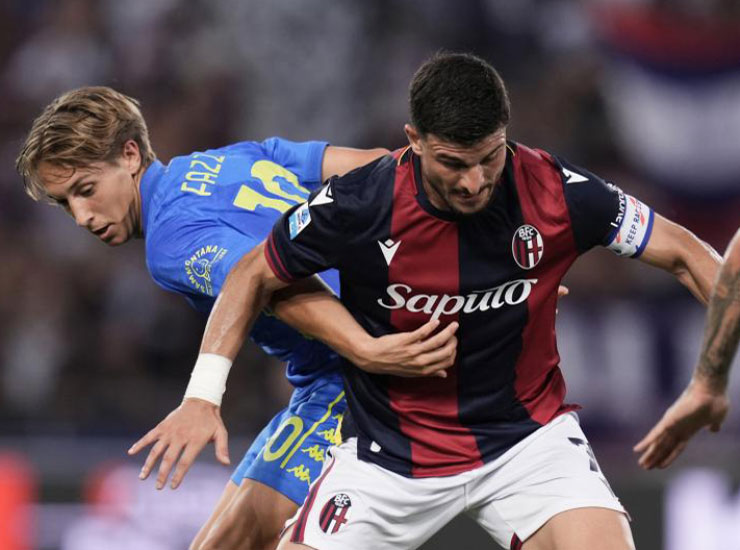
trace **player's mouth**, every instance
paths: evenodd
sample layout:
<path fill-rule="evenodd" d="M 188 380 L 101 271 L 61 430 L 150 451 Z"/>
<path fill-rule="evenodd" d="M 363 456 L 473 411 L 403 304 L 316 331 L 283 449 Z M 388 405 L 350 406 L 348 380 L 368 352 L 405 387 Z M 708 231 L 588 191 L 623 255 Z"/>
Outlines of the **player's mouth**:
<path fill-rule="evenodd" d="M 459 193 L 454 193 L 453 196 L 456 201 L 460 204 L 469 207 L 473 207 L 481 203 L 486 201 L 490 198 L 492 187 L 485 187 L 475 194 Z"/>
<path fill-rule="evenodd" d="M 108 242 L 112 238 L 113 228 L 113 224 L 108 224 L 92 232 L 103 241 Z"/>

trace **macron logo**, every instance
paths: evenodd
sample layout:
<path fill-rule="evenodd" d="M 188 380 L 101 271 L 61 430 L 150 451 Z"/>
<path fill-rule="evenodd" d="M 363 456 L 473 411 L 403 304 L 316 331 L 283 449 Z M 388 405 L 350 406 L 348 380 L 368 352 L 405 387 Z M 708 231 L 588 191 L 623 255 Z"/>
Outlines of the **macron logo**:
<path fill-rule="evenodd" d="M 566 177 L 566 184 L 574 183 L 579 182 L 584 182 L 588 181 L 588 178 L 564 168 L 563 169 L 563 173 Z"/>
<path fill-rule="evenodd" d="M 395 242 L 388 238 L 385 242 L 378 241 L 379 245 L 387 264 L 389 266 L 393 258 L 401 243 L 401 241 Z"/>
<path fill-rule="evenodd" d="M 321 190 L 314 198 L 311 202 L 309 206 L 315 206 L 324 204 L 328 204 L 333 202 L 333 196 L 331 190 L 331 186 L 327 183 Z"/>

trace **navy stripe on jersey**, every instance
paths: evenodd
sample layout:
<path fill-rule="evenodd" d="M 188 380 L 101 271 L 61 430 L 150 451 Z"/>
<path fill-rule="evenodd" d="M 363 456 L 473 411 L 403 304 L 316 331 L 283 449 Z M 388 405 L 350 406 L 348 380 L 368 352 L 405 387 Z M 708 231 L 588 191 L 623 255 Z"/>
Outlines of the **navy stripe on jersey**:
<path fill-rule="evenodd" d="M 391 408 L 399 415 L 401 430 L 410 440 L 412 476 L 435 476 L 448 475 L 482 464 L 478 447 L 469 427 L 464 426 L 459 420 L 458 369 L 455 365 L 447 370 L 447 377 L 408 378 L 388 377 L 388 388 Z M 423 288 L 427 294 L 456 296 L 460 293 L 459 237 L 457 224 L 444 221 L 419 208 L 416 195 L 420 188 L 419 183 L 408 179 L 409 169 L 402 165 L 397 171 L 394 188 L 392 228 L 391 233 L 399 248 L 389 268 L 389 280 L 413 289 Z M 391 311 L 391 324 L 396 331 L 410 331 L 427 321 L 429 315 L 424 310 L 422 297 L 416 312 L 402 307 Z M 458 320 L 458 315 L 442 313 L 439 318 L 443 326 Z M 434 242 L 434 252 L 423 246 L 413 246 L 414 241 Z"/>
<path fill-rule="evenodd" d="M 619 204 L 621 192 L 616 186 L 609 184 L 601 178 L 582 168 L 573 165 L 559 157 L 548 157 L 560 169 L 563 182 L 563 192 L 567 205 L 574 236 L 579 253 L 582 253 L 597 245 L 606 245 L 609 237 L 619 226 L 618 220 L 620 208 Z"/>
<path fill-rule="evenodd" d="M 278 278 L 287 283 L 293 282 L 295 280 L 290 273 L 286 270 L 280 257 L 277 253 L 275 247 L 273 236 L 271 233 L 265 245 L 265 255 L 269 266 Z"/>
<path fill-rule="evenodd" d="M 521 334 L 528 321 L 529 313 L 525 302 L 496 309 L 494 316 L 489 309 L 476 308 L 461 317 L 458 333 L 458 361 L 461 365 L 459 389 L 463 406 L 460 411 L 461 422 L 472 427 L 481 452 L 488 460 L 500 455 L 513 445 L 534 431 L 539 425 L 529 419 L 528 412 L 518 399 L 515 389 L 515 367 L 524 345 Z M 511 244 L 513 235 L 517 228 L 524 224 L 514 179 L 512 158 L 509 154 L 502 179 L 495 189 L 495 198 L 488 208 L 480 214 L 458 223 L 460 230 L 460 263 L 466 267 L 460 271 L 462 294 L 477 293 L 481 302 L 484 298 L 480 290 L 501 287 L 530 277 L 513 261 Z M 482 402 L 497 404 L 497 408 L 507 411 L 503 417 L 491 417 Z M 489 364 L 490 368 L 475 368 L 476 363 Z M 523 289 L 522 283 L 512 290 L 518 292 Z M 488 330 L 480 331 L 479 326 L 486 326 Z M 489 227 L 497 227 L 498 231 L 489 231 Z"/>
<path fill-rule="evenodd" d="M 360 324 L 374 336 L 415 329 L 430 318 L 439 318 L 443 325 L 456 320 L 460 323 L 457 361 L 445 378 L 400 378 L 369 374 L 346 363 L 344 371 L 348 402 L 358 433 L 358 457 L 406 476 L 440 476 L 467 471 L 495 458 L 555 416 L 573 407 L 563 404 L 565 391 L 554 334 L 558 282 L 580 252 L 602 240 L 617 208 L 618 196 L 604 183 L 593 189 L 565 172 L 564 166 L 545 153 L 510 143 L 505 171 L 487 208 L 472 217 L 437 211 L 427 196 L 421 179 L 420 160 L 407 148 L 331 183 L 322 200 L 309 199 L 310 216 L 302 216 L 299 231 L 289 229 L 290 210 L 275 228 L 267 252 L 272 270 L 287 281 L 334 265 L 340 271 L 342 301 Z"/>

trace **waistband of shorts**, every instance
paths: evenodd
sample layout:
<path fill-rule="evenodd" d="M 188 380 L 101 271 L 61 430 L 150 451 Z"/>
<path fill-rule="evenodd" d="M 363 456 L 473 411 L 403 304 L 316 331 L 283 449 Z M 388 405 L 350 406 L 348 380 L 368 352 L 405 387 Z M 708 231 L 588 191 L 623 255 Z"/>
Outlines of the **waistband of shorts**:
<path fill-rule="evenodd" d="M 334 400 L 339 394 L 344 392 L 344 385 L 341 375 L 330 373 L 325 376 L 320 377 L 308 385 L 295 388 L 290 401 L 291 405 L 304 402 L 311 400 Z"/>

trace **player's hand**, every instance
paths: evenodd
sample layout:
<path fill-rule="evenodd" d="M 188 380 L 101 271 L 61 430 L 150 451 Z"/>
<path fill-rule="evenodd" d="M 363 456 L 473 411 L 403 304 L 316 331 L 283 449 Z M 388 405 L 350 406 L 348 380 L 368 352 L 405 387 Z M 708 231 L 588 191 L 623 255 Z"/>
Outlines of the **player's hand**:
<path fill-rule="evenodd" d="M 159 470 L 156 480 L 156 488 L 162 490 L 174 465 L 178 464 L 171 480 L 171 488 L 176 489 L 199 453 L 208 442 L 214 441 L 216 458 L 224 465 L 230 464 L 228 449 L 228 434 L 220 415 L 220 407 L 207 401 L 195 398 L 188 398 L 153 429 L 133 445 L 128 451 L 128 455 L 133 455 L 149 445 L 153 445 L 139 475 L 140 479 L 145 480 L 161 458 Z"/>
<path fill-rule="evenodd" d="M 713 389 L 700 381 L 694 379 L 651 431 L 633 448 L 634 452 L 641 453 L 638 462 L 643 469 L 665 468 L 671 464 L 685 448 L 690 438 L 703 427 L 709 427 L 710 431 L 717 432 L 726 416 L 729 408 L 729 402 L 726 392 Z"/>
<path fill-rule="evenodd" d="M 457 322 L 452 323 L 436 334 L 432 334 L 439 325 L 439 320 L 431 320 L 415 331 L 388 335 L 373 339 L 368 347 L 361 351 L 359 359 L 354 362 L 358 367 L 367 372 L 407 377 L 422 377 L 435 376 L 444 378 L 448 375 L 445 370 L 454 364 L 457 350 L 457 340 L 455 333 L 459 326 Z"/>

